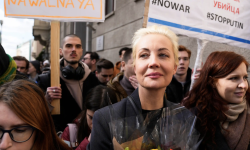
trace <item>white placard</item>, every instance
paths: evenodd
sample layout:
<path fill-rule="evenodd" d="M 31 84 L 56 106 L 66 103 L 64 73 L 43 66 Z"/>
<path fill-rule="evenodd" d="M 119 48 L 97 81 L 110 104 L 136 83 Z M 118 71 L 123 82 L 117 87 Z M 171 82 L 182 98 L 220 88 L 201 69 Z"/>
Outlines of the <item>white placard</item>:
<path fill-rule="evenodd" d="M 4 0 L 5 14 L 6 17 L 32 18 L 37 19 L 50 20 L 80 22 L 95 22 L 93 21 L 103 22 L 105 19 L 105 11 L 104 13 L 105 7 L 105 0 Z"/>
<path fill-rule="evenodd" d="M 229 44 L 231 45 L 250 49 L 250 4 L 249 0 L 150 0 L 148 18 L 147 26 L 150 26 L 154 24 L 159 24 L 168 26 L 177 34 L 181 34 L 200 39 L 206 39 L 206 40 Z"/>
<path fill-rule="evenodd" d="M 96 38 L 96 51 L 98 51 L 103 50 L 103 46 L 104 42 L 103 43 L 104 39 L 103 41 L 104 37 L 103 35 Z"/>

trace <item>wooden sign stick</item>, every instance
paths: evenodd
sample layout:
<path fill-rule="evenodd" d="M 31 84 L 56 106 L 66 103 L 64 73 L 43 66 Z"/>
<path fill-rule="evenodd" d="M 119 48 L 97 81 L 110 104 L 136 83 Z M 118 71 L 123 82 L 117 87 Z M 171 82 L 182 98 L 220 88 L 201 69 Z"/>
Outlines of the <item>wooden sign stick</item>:
<path fill-rule="evenodd" d="M 60 22 L 58 21 L 52 21 L 51 24 L 51 87 L 56 86 L 60 87 L 60 69 L 59 62 L 60 56 L 59 58 L 60 38 Z M 51 113 L 52 115 L 56 115 L 60 114 L 60 99 L 55 99 L 57 100 L 53 100 L 51 104 L 54 108 Z"/>
<path fill-rule="evenodd" d="M 145 0 L 145 6 L 144 10 L 143 23 L 143 28 L 146 28 L 147 27 L 148 15 L 149 10 L 150 0 Z"/>

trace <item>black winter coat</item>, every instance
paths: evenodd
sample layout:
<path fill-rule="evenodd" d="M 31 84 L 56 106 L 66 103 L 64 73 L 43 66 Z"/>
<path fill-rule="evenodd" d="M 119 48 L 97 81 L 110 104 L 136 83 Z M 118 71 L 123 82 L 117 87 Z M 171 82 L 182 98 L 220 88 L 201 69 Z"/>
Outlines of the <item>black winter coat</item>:
<path fill-rule="evenodd" d="M 191 84 L 191 77 L 192 71 L 189 67 L 188 69 L 186 79 L 186 81 L 184 85 L 184 88 L 181 83 L 177 81 L 175 77 L 173 76 L 171 83 L 167 86 L 166 91 L 167 99 L 172 102 L 175 103 L 180 103 L 184 97 L 188 92 Z"/>
<path fill-rule="evenodd" d="M 74 98 L 73 98 L 64 81 L 60 78 L 60 82 L 62 91 L 62 97 L 60 101 L 60 115 L 52 115 L 53 120 L 55 125 L 56 131 L 62 131 L 66 128 L 68 123 L 72 123 L 75 118 L 80 114 L 81 110 Z M 85 80 L 84 79 L 82 96 L 83 98 L 83 105 L 86 96 L 89 90 L 93 88 L 98 85 L 99 85 L 99 82 L 95 75 L 92 73 L 91 72 Z M 38 78 L 37 82 L 41 89 L 42 88 L 45 92 L 47 89 L 47 87 L 50 87 L 50 71 L 49 73 L 40 75 Z"/>
<path fill-rule="evenodd" d="M 95 111 L 93 119 L 93 126 L 91 134 L 91 138 L 90 142 L 87 147 L 87 150 L 113 150 L 113 145 L 112 141 L 113 137 L 111 133 L 111 130 L 109 125 L 111 121 L 110 113 L 110 109 L 109 106 L 103 108 L 96 111 Z M 130 136 L 134 133 L 137 125 L 137 120 L 132 116 L 138 116 L 138 114 L 142 113 L 141 103 L 139 98 L 138 89 L 137 89 L 130 95 L 131 99 L 128 97 L 123 99 L 119 102 L 115 104 L 112 105 L 114 110 L 113 110 L 116 115 L 121 118 L 128 118 L 126 121 L 125 125 L 129 124 L 130 129 L 124 129 L 123 127 L 124 132 L 119 130 L 119 132 L 123 132 L 128 134 L 128 136 L 124 138 L 122 142 L 121 143 L 127 142 L 127 137 L 131 140 Z M 149 133 L 151 132 L 150 129 L 154 128 L 155 124 L 161 115 L 161 111 L 157 110 L 154 112 L 160 112 L 160 115 L 154 115 L 154 117 L 152 117 L 152 123 L 151 120 L 147 127 L 148 134 Z M 164 103 L 164 107 L 165 107 L 172 105 L 176 105 L 170 102 L 168 102 L 165 98 Z M 143 116 L 144 118 L 138 117 L 139 123 L 143 118 L 143 122 L 145 118 L 145 116 Z M 133 139 L 143 136 L 141 135 L 145 133 L 140 133 L 142 134 Z M 133 101 L 134 103 L 130 102 Z"/>

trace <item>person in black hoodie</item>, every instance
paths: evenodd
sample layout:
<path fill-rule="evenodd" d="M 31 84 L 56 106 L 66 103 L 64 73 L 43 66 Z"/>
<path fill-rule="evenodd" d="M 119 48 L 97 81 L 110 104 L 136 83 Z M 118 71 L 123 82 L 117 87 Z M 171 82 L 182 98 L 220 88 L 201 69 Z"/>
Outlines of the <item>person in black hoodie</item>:
<path fill-rule="evenodd" d="M 88 91 L 92 88 L 99 84 L 98 80 L 88 67 L 88 66 L 80 61 L 83 52 L 81 40 L 78 36 L 72 34 L 68 35 L 63 39 L 62 48 L 60 48 L 60 55 L 63 56 L 60 62 L 60 81 L 61 87 L 51 87 L 50 82 L 50 72 L 45 74 L 39 75 L 37 81 L 38 85 L 43 89 L 46 94 L 46 100 L 50 103 L 55 99 L 60 99 L 60 115 L 52 115 L 53 120 L 55 125 L 56 131 L 63 131 L 67 124 L 72 122 L 80 113 L 83 107 L 85 97 Z M 52 110 L 54 108 L 50 105 L 49 105 Z"/>
<path fill-rule="evenodd" d="M 176 75 L 175 73 L 170 84 L 167 86 L 166 91 L 167 99 L 172 102 L 176 103 L 180 103 L 189 90 L 191 83 L 191 79 L 192 71 L 189 67 L 191 54 L 191 51 L 189 50 L 184 46 L 180 45 L 178 48 L 179 52 L 179 58 L 178 56 L 179 61 L 179 65 L 177 68 Z"/>

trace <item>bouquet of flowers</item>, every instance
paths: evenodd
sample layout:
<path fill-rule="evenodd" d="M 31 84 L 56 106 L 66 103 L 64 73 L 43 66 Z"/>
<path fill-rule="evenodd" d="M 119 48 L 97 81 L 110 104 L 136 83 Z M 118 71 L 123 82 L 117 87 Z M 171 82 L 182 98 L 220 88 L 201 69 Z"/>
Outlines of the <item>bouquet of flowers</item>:
<path fill-rule="evenodd" d="M 111 128 L 111 134 L 113 137 L 113 142 L 114 150 L 149 150 L 153 149 L 164 150 L 195 150 L 199 145 L 201 141 L 199 141 L 199 133 L 195 130 L 196 116 L 183 106 L 169 102 L 167 102 L 167 107 L 157 110 L 149 112 L 145 114 L 140 113 L 135 116 L 123 118 L 120 118 L 116 116 L 112 105 L 109 106 L 111 117 L 110 130 Z"/>

